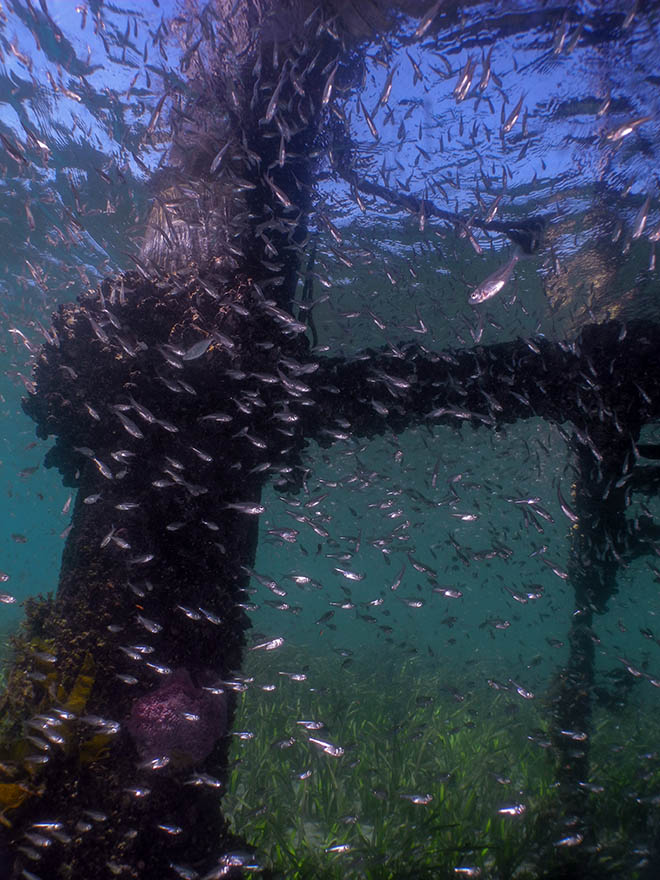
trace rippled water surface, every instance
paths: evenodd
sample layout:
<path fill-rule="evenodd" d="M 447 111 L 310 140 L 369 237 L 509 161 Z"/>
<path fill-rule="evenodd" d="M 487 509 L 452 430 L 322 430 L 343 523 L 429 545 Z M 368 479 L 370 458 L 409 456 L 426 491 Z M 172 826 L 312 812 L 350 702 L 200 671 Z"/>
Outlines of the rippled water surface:
<path fill-rule="evenodd" d="M 451 404 L 412 415 L 408 390 L 418 374 L 403 367 L 412 350 L 443 355 L 448 368 L 468 349 L 495 360 L 507 345 L 580 354 L 583 328 L 616 320 L 616 346 L 640 320 L 656 340 L 658 316 L 660 9 L 654 2 L 443 3 L 427 21 L 424 3 L 386 21 L 371 3 L 336 2 L 323 18 L 311 5 L 296 17 L 284 7 L 255 38 L 266 45 L 272 80 L 256 77 L 253 104 L 265 106 L 262 128 L 279 148 L 263 177 L 273 204 L 255 204 L 248 184 L 260 157 L 226 158 L 213 124 L 232 132 L 229 157 L 245 148 L 230 106 L 199 98 L 214 56 L 227 84 L 234 74 L 227 40 L 239 40 L 239 3 L 197 3 L 9 0 L 0 6 L 0 399 L 2 415 L 1 628 L 7 671 L 23 660 L 11 648 L 27 598 L 54 592 L 79 486 L 43 464 L 52 440 L 37 439 L 20 400 L 40 392 L 32 373 L 56 308 L 121 272 L 165 278 L 150 249 L 174 234 L 158 213 L 173 191 L 186 206 L 190 242 L 214 213 L 214 187 L 231 187 L 246 204 L 230 213 L 221 258 L 253 280 L 283 257 L 268 241 L 267 223 L 287 198 L 309 213 L 295 248 L 298 277 L 290 310 L 319 363 L 335 356 L 359 364 L 385 352 L 408 388 L 374 373 L 368 386 L 343 390 L 384 416 L 383 429 L 360 432 L 341 415 L 308 442 L 295 488 L 266 462 L 256 559 L 237 563 L 249 589 L 238 597 L 251 622 L 242 668 L 233 670 L 236 708 L 222 803 L 249 874 L 287 878 L 597 877 L 652 878 L 660 871 L 659 650 L 655 450 L 659 364 L 625 382 L 627 423 L 615 429 L 608 405 L 621 377 L 615 368 L 567 377 L 567 393 L 585 417 L 578 425 L 560 406 L 551 419 L 512 382 L 482 394 L 484 418 L 473 416 L 478 371 L 445 380 Z M 305 98 L 303 78 L 287 106 L 268 103 L 279 83 L 300 72 L 287 54 L 293 23 L 314 13 L 346 47 L 336 64 L 313 72 L 322 89 L 311 181 L 277 196 L 278 173 L 300 157 L 288 154 L 290 117 Z M 0 821 L 7 820 L 8 852 L 26 843 L 15 836 L 17 758 L 5 750 L 0 765 Z M 584 603 L 578 591 L 605 558 L 617 588 L 603 605 Z M 0 877 L 62 876 L 39 870 L 43 844 L 30 842 L 35 857 L 0 855 Z M 192 844 L 168 865 L 173 877 L 230 877 L 201 863 Z M 222 445 L 211 449 L 204 425 L 191 441 L 227 465 L 235 503 L 246 475 Z M 593 652 L 586 680 L 575 683 L 571 644 L 586 633 Z M 176 152 L 198 157 L 206 185 L 189 192 L 185 160 L 171 177 Z M 610 491 L 621 495 L 616 528 L 601 533 Z M 631 438 L 609 483 L 610 446 L 628 431 Z M 113 534 L 131 540 L 129 512 L 111 515 Z M 109 872 L 135 878 L 141 869 L 108 855 Z M 602 510 L 585 508 L 590 481 L 601 486 Z M 143 471 L 162 476 L 156 453 L 139 459 Z M 186 552 L 218 537 L 207 523 Z M 567 783 L 565 769 L 582 749 L 588 757 Z M 572 699 L 582 726 L 559 725 L 570 717 Z M 50 838 L 66 864 L 68 842 Z M 559 394 L 555 375 L 538 395 Z M 294 46 L 322 30 L 306 25 Z M 575 636 L 578 615 L 589 614 L 589 625 Z M 633 534 L 624 552 L 613 534 Z M 510 264 L 501 285 L 492 276 Z M 123 410 L 144 429 L 138 411 Z M 605 364 L 617 351 L 599 350 Z"/>

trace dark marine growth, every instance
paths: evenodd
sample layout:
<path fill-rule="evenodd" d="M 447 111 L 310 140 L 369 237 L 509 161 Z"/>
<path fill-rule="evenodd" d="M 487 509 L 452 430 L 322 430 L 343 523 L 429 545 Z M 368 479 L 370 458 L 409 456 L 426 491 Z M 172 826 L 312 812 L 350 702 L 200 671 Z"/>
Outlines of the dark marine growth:
<path fill-rule="evenodd" d="M 331 142 L 344 152 L 336 171 L 355 188 L 422 218 L 434 216 L 466 235 L 471 227 L 502 232 L 528 255 L 544 249 L 549 223 L 544 215 L 497 221 L 440 210 L 434 202 L 363 180 L 353 166 L 345 121 L 332 113 L 335 90 L 352 90 L 366 39 L 393 27 L 397 16 L 374 3 L 233 3 L 218 0 L 190 18 L 202 35 L 184 59 L 190 94 L 173 99 L 170 162 L 153 180 L 154 204 L 135 270 L 108 279 L 57 310 L 34 364 L 34 391 L 23 403 L 41 438 L 55 437 L 47 461 L 78 494 L 55 597 L 32 600 L 15 647 L 2 704 L 0 813 L 3 821 L 0 861 L 1 880 L 115 877 L 140 879 L 245 877 L 254 859 L 248 842 L 229 830 L 220 797 L 228 775 L 228 755 L 249 619 L 248 587 L 256 556 L 265 485 L 294 495 L 308 478 L 302 454 L 312 441 L 326 448 L 347 435 L 369 438 L 416 424 L 467 424 L 493 431 L 534 416 L 558 424 L 577 456 L 575 499 L 561 502 L 573 527 L 568 574 L 577 610 L 570 622 L 569 659 L 554 681 L 549 722 L 562 814 L 575 815 L 574 846 L 548 853 L 538 877 L 597 877 L 582 782 L 587 778 L 595 659 L 591 625 L 615 594 L 618 565 L 650 551 L 660 535 L 650 518 L 625 519 L 626 496 L 658 483 L 655 471 L 638 463 L 658 456 L 653 444 L 638 444 L 642 427 L 660 417 L 660 399 L 642 389 L 657 382 L 660 325 L 613 320 L 586 326 L 573 341 L 555 342 L 539 337 L 455 350 L 410 343 L 366 349 L 352 357 L 324 356 L 295 291 L 314 274 L 306 249 L 317 153 Z M 406 13 L 419 15 L 418 40 L 428 32 L 441 4 L 404 4 Z M 310 740 L 328 755 L 338 748 L 318 735 Z"/>

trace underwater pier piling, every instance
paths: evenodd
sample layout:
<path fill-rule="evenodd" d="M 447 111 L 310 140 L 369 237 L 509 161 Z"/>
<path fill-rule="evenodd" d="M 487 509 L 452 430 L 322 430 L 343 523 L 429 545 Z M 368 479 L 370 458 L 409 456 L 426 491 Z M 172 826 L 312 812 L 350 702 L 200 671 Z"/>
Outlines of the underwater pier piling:
<path fill-rule="evenodd" d="M 158 287 L 134 274 L 111 283 L 58 312 L 53 327 L 59 343 L 45 348 L 36 367 L 37 394 L 25 402 L 41 436 L 57 435 L 50 459 L 78 493 L 56 598 L 31 603 L 3 708 L 12 721 L 10 756 L 25 797 L 11 831 L 18 852 L 15 875 L 28 865 L 24 836 L 35 823 L 56 820 L 66 841 L 39 852 L 38 870 L 42 878 L 104 874 L 109 863 L 120 876 L 159 877 L 172 874 L 171 864 L 194 862 L 197 871 L 210 871 L 223 850 L 231 848 L 219 805 L 233 712 L 231 676 L 240 666 L 247 618 L 241 607 L 256 549 L 261 489 L 269 471 L 283 487 L 295 484 L 301 432 L 276 416 L 283 411 L 281 386 L 245 381 L 248 373 L 276 374 L 280 359 L 301 353 L 301 335 L 284 335 L 278 322 L 250 300 L 250 287 L 234 287 L 226 297 L 210 275 L 191 278 L 187 289 Z M 121 326 L 117 331 L 130 352 L 118 345 L 111 329 L 97 333 L 106 307 Z M 226 340 L 207 347 L 199 328 Z M 225 417 L 233 399 L 241 405 L 232 419 Z M 163 350 L 173 365 L 165 376 Z M 122 285 L 121 301 L 112 284 Z"/>
<path fill-rule="evenodd" d="M 572 495 L 574 520 L 571 531 L 567 582 L 574 588 L 575 606 L 568 634 L 569 657 L 565 665 L 556 675 L 549 692 L 552 709 L 551 737 L 557 757 L 557 779 L 563 816 L 565 846 L 560 851 L 564 870 L 571 876 L 590 878 L 599 876 L 598 870 L 590 873 L 591 848 L 595 842 L 589 807 L 590 775 L 589 759 L 595 679 L 595 653 L 599 639 L 592 627 L 596 616 L 606 613 L 608 601 L 616 591 L 616 579 L 621 562 L 644 551 L 643 542 L 652 536 L 648 533 L 633 535 L 625 519 L 627 483 L 626 475 L 632 476 L 639 429 L 634 423 L 619 431 L 604 431 L 602 421 L 593 418 L 588 425 L 581 426 L 594 447 L 576 443 L 576 474 Z"/>
<path fill-rule="evenodd" d="M 250 852 L 228 832 L 221 799 L 247 627 L 246 589 L 256 554 L 263 487 L 271 481 L 284 492 L 295 491 L 303 478 L 300 453 L 310 439 L 326 446 L 347 435 L 368 437 L 420 423 L 469 424 L 492 430 L 535 415 L 574 429 L 577 469 L 568 581 L 576 591 L 568 665 L 559 673 L 551 721 L 563 810 L 583 837 L 588 794 L 578 785 L 587 778 L 595 643 L 592 625 L 614 591 L 619 558 L 642 551 L 651 532 L 624 523 L 626 493 L 633 484 L 640 427 L 660 414 L 640 385 L 659 375 L 660 327 L 648 323 L 587 326 L 574 344 L 534 338 L 465 350 L 435 352 L 417 344 L 367 351 L 349 359 L 319 357 L 306 338 L 306 326 L 292 314 L 305 250 L 315 155 L 333 89 L 343 81 L 335 16 L 313 18 L 300 45 L 281 45 L 277 62 L 272 44 L 251 44 L 255 22 L 245 22 L 220 42 L 238 50 L 219 70 L 205 68 L 205 46 L 187 60 L 194 95 L 173 110 L 175 136 L 170 169 L 163 174 L 137 271 L 115 278 L 60 309 L 35 366 L 36 393 L 24 405 L 42 437 L 56 436 L 48 461 L 78 493 L 56 598 L 30 600 L 4 697 L 0 813 L 5 820 L 0 867 L 13 880 L 26 870 L 44 880 L 112 875 L 129 878 L 238 876 Z M 502 222 L 496 227 L 533 248 L 543 228 Z M 577 846 L 566 857 L 579 877 L 590 856 Z M 188 198 L 178 217 L 167 205 Z"/>

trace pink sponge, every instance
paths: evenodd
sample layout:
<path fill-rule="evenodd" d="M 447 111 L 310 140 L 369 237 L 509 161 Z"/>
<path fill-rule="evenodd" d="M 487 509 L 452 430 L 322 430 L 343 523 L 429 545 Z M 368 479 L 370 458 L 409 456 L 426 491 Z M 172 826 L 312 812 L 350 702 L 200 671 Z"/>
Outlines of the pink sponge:
<path fill-rule="evenodd" d="M 160 687 L 135 700 L 127 726 L 134 740 L 141 758 L 146 761 L 166 756 L 174 766 L 186 766 L 200 762 L 209 755 L 218 739 L 227 731 L 227 705 L 226 694 L 213 694 L 194 685 L 187 669 L 178 669 L 170 675 Z"/>

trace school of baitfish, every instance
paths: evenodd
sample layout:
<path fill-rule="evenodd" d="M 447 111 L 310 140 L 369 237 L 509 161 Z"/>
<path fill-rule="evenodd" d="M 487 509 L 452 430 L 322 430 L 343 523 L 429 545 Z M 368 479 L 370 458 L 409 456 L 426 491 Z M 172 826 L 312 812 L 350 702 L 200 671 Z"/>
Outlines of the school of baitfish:
<path fill-rule="evenodd" d="M 478 533 L 476 550 L 467 530 L 483 528 L 487 493 L 518 517 L 525 534 L 538 534 L 525 570 L 567 581 L 557 513 L 569 528 L 580 523 L 570 496 L 571 471 L 552 475 L 548 498 L 524 489 L 524 473 L 513 490 L 479 479 L 433 447 L 435 424 L 495 428 L 511 398 L 524 408 L 530 399 L 513 387 L 493 390 L 485 373 L 447 379 L 449 405 L 430 402 L 415 433 L 429 457 L 422 481 L 407 486 L 368 461 L 368 444 L 349 419 L 319 415 L 318 444 L 340 450 L 340 466 L 321 456 L 326 476 L 314 475 L 302 454 L 302 427 L 314 423 L 321 361 L 342 352 L 355 324 L 383 357 L 359 393 L 379 420 L 404 419 L 417 377 L 404 368 L 410 340 L 456 367 L 458 352 L 445 344 L 448 326 L 461 347 L 511 337 L 506 318 L 521 324 L 524 349 L 541 358 L 539 311 L 529 314 L 515 272 L 561 277 L 570 258 L 556 235 L 545 249 L 546 222 L 498 224 L 506 208 L 516 209 L 516 167 L 538 148 L 537 96 L 523 76 L 497 73 L 498 46 L 485 40 L 459 52 L 427 43 L 445 23 L 452 35 L 474 27 L 479 5 L 459 13 L 451 3 L 401 3 L 400 34 L 378 3 L 295 4 L 279 22 L 274 7 L 251 0 L 252 31 L 245 30 L 244 3 L 186 4 L 177 15 L 144 22 L 138 12 L 125 15 L 125 31 L 102 4 L 78 4 L 79 30 L 92 33 L 112 62 L 132 69 L 125 92 L 106 84 L 97 95 L 91 78 L 104 58 L 78 59 L 52 2 L 20 6 L 22 24 L 39 46 L 53 38 L 60 67 L 45 70 L 50 98 L 78 104 L 70 137 L 118 140 L 111 108 L 138 102 L 141 133 L 114 154 L 95 153 L 101 203 L 69 168 L 60 168 L 57 188 L 48 179 L 59 148 L 26 112 L 15 126 L 0 125 L 7 202 L 22 204 L 21 223 L 46 250 L 24 257 L 13 282 L 44 297 L 39 319 L 3 304 L 12 346 L 12 377 L 34 396 L 40 353 L 69 351 L 76 333 L 111 366 L 153 365 L 148 400 L 130 382 L 112 398 L 88 396 L 88 380 L 62 357 L 57 367 L 70 388 L 62 408 L 74 410 L 103 448 L 76 441 L 70 485 L 94 486 L 79 500 L 86 508 L 111 506 L 110 527 L 97 537 L 97 550 L 125 563 L 129 588 L 138 606 L 134 619 L 110 624 L 122 659 L 114 678 L 129 691 L 156 679 L 158 699 L 177 699 L 181 719 L 204 730 L 205 748 L 183 757 L 153 753 L 149 716 L 157 697 L 134 722 L 142 772 L 158 772 L 179 760 L 190 772 L 183 784 L 216 790 L 222 783 L 193 765 L 224 731 L 219 700 L 228 691 L 240 693 L 254 683 L 238 671 L 201 685 L 169 663 L 161 635 L 172 621 L 147 613 L 154 582 L 142 572 L 158 561 L 159 547 L 133 525 L 154 505 L 167 512 L 158 541 L 184 547 L 191 530 L 222 557 L 227 523 L 261 521 L 264 544 L 296 561 L 274 576 L 240 559 L 237 567 L 247 584 L 236 610 L 304 618 L 309 607 L 314 635 L 329 630 L 339 638 L 341 614 L 375 630 L 377 643 L 415 652 L 418 646 L 396 632 L 397 611 L 413 613 L 447 599 L 437 623 L 450 631 L 456 624 L 467 578 L 455 572 L 508 561 L 516 551 L 493 523 Z M 76 263 L 72 283 L 85 288 L 78 312 L 49 323 L 53 283 L 70 269 L 51 254 L 88 247 L 98 215 L 126 214 L 125 185 L 154 170 L 152 154 L 170 132 L 169 111 L 176 131 L 169 158 L 177 173 L 159 178 L 129 284 L 119 275 L 95 289 L 93 281 L 112 272 L 112 257 Z M 657 128 L 656 107 L 641 112 L 602 88 L 586 124 L 591 142 L 611 160 Z M 153 281 L 166 301 L 191 296 L 200 309 L 194 335 L 172 333 L 152 346 L 128 320 L 132 292 Z M 111 740 L 126 721 L 70 712 L 56 702 L 24 722 L 35 774 L 57 758 L 72 720 Z M 643 244 L 650 273 L 660 232 L 655 187 L 650 177 L 616 213 L 606 239 L 624 255 Z M 108 815 L 92 804 L 71 828 L 54 816 L 27 829 L 19 850 L 27 861 L 19 876 L 37 880 L 43 852 L 103 825 Z M 433 314 L 414 298 L 425 255 L 465 245 L 473 257 L 454 272 L 460 305 L 434 302 Z M 591 34 L 589 18 L 547 15 L 540 55 L 548 65 L 567 63 Z M 378 244 L 345 228 L 371 211 L 400 216 L 417 239 L 397 262 Z M 476 628 L 494 638 L 517 622 L 520 608 L 548 600 L 547 582 L 512 583 L 496 573 L 511 614 L 483 613 Z M 16 64 L 13 82 L 41 87 L 32 52 L 11 34 L 17 20 L 0 6 L 1 62 Z M 224 614 L 191 596 L 172 605 L 171 618 L 203 631 L 224 625 Z M 182 89 L 187 75 L 204 86 L 209 57 L 225 53 L 219 68 L 224 90 L 210 110 Z M 300 718 L 295 732 L 319 754 L 340 759 L 346 752 L 320 719 Z M 174 877 L 210 879 L 258 869 L 250 854 L 235 851 L 204 874 L 173 861 Z M 577 408 L 615 421 L 593 368 L 577 392 Z M 368 493 L 371 518 L 347 535 L 343 492 Z M 335 287 L 334 274 L 366 270 L 371 291 L 352 300 Z M 622 41 L 638 27 L 655 33 L 659 24 L 630 4 L 616 22 Z M 660 687 L 660 670 L 641 668 L 612 647 L 602 652 L 635 679 Z M 576 443 L 602 461 L 598 445 L 586 429 L 557 426 L 553 442 Z M 514 672 L 506 681 L 488 675 L 487 686 L 532 701 L 536 692 Z M 558 456 L 539 432 L 523 443 L 540 479 L 543 459 Z M 440 514 L 452 525 L 431 547 L 416 517 Z M 204 410 L 211 367 L 227 389 L 222 409 Z M 249 640 L 250 652 L 278 652 L 289 637 L 261 632 Z M 256 313 L 270 331 L 246 354 L 244 328 Z M 44 683 L 59 657 L 42 650 L 29 678 Z M 390 431 L 389 460 L 404 472 L 407 441 Z M 344 52 L 363 50 L 369 32 L 388 23 L 359 66 L 351 67 Z M 262 690 L 275 690 L 278 677 L 305 683 L 306 669 L 279 669 Z M 508 239 L 514 246 L 482 269 L 485 247 Z M 547 198 L 549 231 L 566 216 L 561 199 Z M 618 478 L 625 486 L 640 455 L 633 442 Z M 357 362 L 366 359 L 359 330 L 345 346 Z M 651 405 L 653 381 L 640 376 L 638 401 Z M 142 778 L 124 789 L 136 801 L 150 796 Z M 232 491 L 218 499 L 211 475 L 221 471 Z M 384 583 L 370 573 L 375 555 L 392 573 Z M 432 792 L 401 793 L 414 805 L 431 805 Z M 242 273 L 240 298 L 225 295 L 234 273 Z M 215 308 L 231 318 L 217 327 L 203 319 Z M 477 388 L 483 401 L 478 411 L 460 405 Z M 356 647 L 340 644 L 332 648 L 350 665 Z M 103 94 L 104 113 L 91 117 L 86 105 Z M 452 110 L 431 105 L 439 83 Z M 123 492 L 139 472 L 144 496 Z M 183 828 L 162 819 L 161 832 L 175 838 Z M 521 815 L 527 807 L 519 802 L 501 809 L 501 815 Z M 594 318 L 596 306 L 587 296 L 580 315 Z M 574 743 L 587 738 L 581 729 L 561 732 Z M 581 842 L 570 834 L 556 845 L 571 847 Z M 0 602 L 11 606 L 17 597 L 3 590 Z M 276 486 L 272 495 L 260 497 L 267 479 Z M 460 867 L 457 875 L 478 876 L 476 868 Z M 60 512 L 67 517 L 74 501 L 71 493 Z M 243 742 L 255 735 L 247 730 L 233 732 Z M 120 877 L 124 867 L 112 860 L 110 870 Z M 253 129 L 236 123 L 249 114 Z M 527 184 L 541 186 L 536 169 Z M 211 258 L 211 275 L 198 271 Z M 637 516 L 653 517 L 650 503 Z M 339 389 L 324 385 L 325 399 Z M 645 638 L 660 644 L 649 626 Z M 495 299 L 501 311 L 486 312 Z"/>

